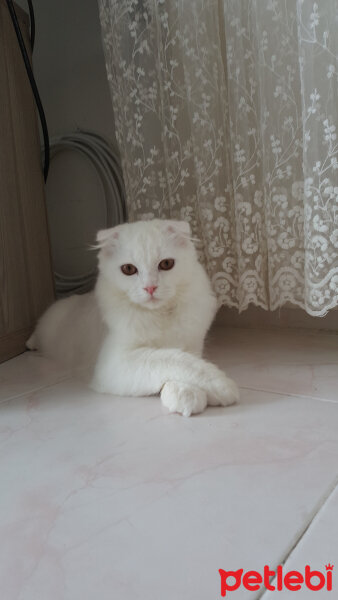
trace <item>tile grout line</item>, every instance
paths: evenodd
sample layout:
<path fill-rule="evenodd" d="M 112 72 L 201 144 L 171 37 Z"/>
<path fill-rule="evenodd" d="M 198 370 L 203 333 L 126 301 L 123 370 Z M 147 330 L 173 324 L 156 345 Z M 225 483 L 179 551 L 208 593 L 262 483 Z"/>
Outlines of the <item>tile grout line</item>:
<path fill-rule="evenodd" d="M 288 560 L 292 555 L 294 551 L 305 536 L 312 525 L 335 491 L 338 487 L 338 476 L 334 481 L 333 485 L 329 487 L 327 492 L 319 502 L 312 515 L 308 522 L 298 536 L 296 540 L 290 549 L 286 551 L 284 556 L 278 563 L 278 565 L 285 565 Z M 263 599 L 269 590 L 266 589 L 261 591 L 254 600 L 259 600 Z"/>
<path fill-rule="evenodd" d="M 308 395 L 296 394 L 289 392 L 284 392 L 267 388 L 261 388 L 246 386 L 238 385 L 239 389 L 268 393 L 279 395 L 285 397 L 289 397 L 294 398 L 311 400 L 336 404 L 338 403 L 338 398 L 337 400 L 333 400 L 326 398 L 321 398 Z M 18 399 L 29 394 L 34 393 L 41 390 L 46 389 L 72 378 L 73 373 L 69 373 L 58 379 L 54 381 L 54 382 L 31 389 L 21 393 L 10 396 L 0 400 L 0 405 L 10 401 Z"/>
<path fill-rule="evenodd" d="M 72 375 L 68 374 L 58 379 L 53 382 L 27 390 L 18 394 L 4 398 L 4 399 L 0 400 L 0 405 L 4 404 L 7 402 L 13 401 L 29 395 L 52 387 L 68 380 L 71 379 L 71 376 Z"/>
<path fill-rule="evenodd" d="M 259 392 L 269 393 L 289 397 L 293 397 L 301 399 L 305 399 L 336 404 L 338 403 L 338 397 L 337 400 L 333 400 L 326 398 L 322 398 L 313 396 L 287 392 L 265 388 L 258 388 L 249 386 L 245 386 L 239 385 L 239 389 L 256 391 Z"/>

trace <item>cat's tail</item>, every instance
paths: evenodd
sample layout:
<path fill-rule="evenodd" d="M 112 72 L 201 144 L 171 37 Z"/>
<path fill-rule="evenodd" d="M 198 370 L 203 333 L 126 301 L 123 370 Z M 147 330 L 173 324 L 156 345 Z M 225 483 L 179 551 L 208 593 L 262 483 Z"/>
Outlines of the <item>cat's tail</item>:
<path fill-rule="evenodd" d="M 36 332 L 34 331 L 32 335 L 30 337 L 26 342 L 26 348 L 30 350 L 37 350 L 38 348 L 38 342 Z"/>

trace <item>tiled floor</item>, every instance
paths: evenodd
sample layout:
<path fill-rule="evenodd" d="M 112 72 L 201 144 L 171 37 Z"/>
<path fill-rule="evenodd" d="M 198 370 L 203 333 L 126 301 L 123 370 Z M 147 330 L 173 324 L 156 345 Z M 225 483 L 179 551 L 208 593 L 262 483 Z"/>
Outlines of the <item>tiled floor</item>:
<path fill-rule="evenodd" d="M 334 593 L 299 591 L 295 598 L 338 598 L 338 336 L 332 334 L 282 331 L 228 330 L 216 327 L 211 333 L 206 354 L 238 381 L 243 396 L 239 405 L 223 409 L 209 409 L 203 414 L 189 419 L 165 413 L 157 398 L 119 398 L 96 394 L 32 352 L 0 365 L 0 600 L 211 600 L 221 598 L 219 570 L 262 570 L 266 563 L 272 568 L 285 562 L 284 570 L 304 570 L 305 564 L 325 572 L 325 563 L 333 563 Z M 227 593 L 227 598 L 275 598 L 274 592 L 247 592 L 243 588 Z M 279 592 L 276 597 L 295 597 L 293 592 Z"/>

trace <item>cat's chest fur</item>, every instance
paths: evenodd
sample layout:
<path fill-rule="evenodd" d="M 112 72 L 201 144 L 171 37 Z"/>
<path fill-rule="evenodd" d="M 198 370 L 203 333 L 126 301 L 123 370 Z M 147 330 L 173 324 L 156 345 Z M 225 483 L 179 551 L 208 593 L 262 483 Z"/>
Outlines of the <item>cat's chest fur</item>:
<path fill-rule="evenodd" d="M 153 347 L 181 347 L 187 336 L 188 323 L 183 314 L 182 307 L 175 304 L 161 310 L 157 311 L 153 311 L 145 310 L 134 313 L 130 321 L 130 343 L 137 345 L 150 345 Z"/>
<path fill-rule="evenodd" d="M 101 310 L 105 321 L 117 347 L 132 349 L 143 347 L 161 348 L 166 347 L 175 347 L 195 352 L 199 352 L 195 341 L 196 333 L 199 329 L 199 321 L 201 317 L 196 301 L 193 304 L 189 298 L 176 298 L 170 303 L 161 309 L 155 310 L 144 309 L 123 301 L 119 298 L 115 298 L 115 303 L 105 302 L 101 293 L 100 298 Z"/>

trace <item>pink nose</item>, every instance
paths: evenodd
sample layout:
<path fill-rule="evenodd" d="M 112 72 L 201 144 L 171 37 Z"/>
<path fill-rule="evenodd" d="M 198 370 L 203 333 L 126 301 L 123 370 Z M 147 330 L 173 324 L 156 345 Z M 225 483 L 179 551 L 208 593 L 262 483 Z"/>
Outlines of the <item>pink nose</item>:
<path fill-rule="evenodd" d="M 157 286 L 148 286 L 144 288 L 148 293 L 152 296 L 157 288 Z"/>

